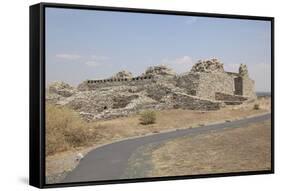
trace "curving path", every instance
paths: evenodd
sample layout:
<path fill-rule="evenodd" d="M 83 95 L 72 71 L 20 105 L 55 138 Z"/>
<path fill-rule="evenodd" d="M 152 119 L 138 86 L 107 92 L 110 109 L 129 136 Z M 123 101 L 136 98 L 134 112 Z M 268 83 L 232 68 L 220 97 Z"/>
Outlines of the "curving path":
<path fill-rule="evenodd" d="M 202 133 L 206 133 L 214 130 L 218 130 L 226 128 L 237 128 L 241 125 L 263 121 L 271 118 L 271 114 L 265 114 L 259 116 L 218 124 L 209 125 L 201 127 L 189 129 L 184 129 L 150 135 L 121 141 L 102 146 L 89 152 L 80 162 L 76 168 L 71 172 L 67 175 L 63 182 L 77 182 L 94 181 L 107 180 L 120 179 L 127 166 L 128 160 L 133 152 L 139 147 L 147 144 L 156 143 L 156 144 L 171 139 L 189 135 L 194 135 Z"/>

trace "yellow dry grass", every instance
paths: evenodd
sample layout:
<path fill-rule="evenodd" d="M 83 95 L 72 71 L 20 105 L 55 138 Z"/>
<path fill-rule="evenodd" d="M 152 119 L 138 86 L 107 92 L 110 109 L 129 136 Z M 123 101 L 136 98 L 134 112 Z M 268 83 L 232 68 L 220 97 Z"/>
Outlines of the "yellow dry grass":
<path fill-rule="evenodd" d="M 156 123 L 144 126 L 139 123 L 139 115 L 134 115 L 127 117 L 97 122 L 103 129 L 103 133 L 105 137 L 107 133 L 111 136 L 120 137 L 143 135 L 148 133 L 171 129 L 196 127 L 201 124 L 213 122 L 229 120 L 233 120 L 256 114 L 268 112 L 268 110 L 262 108 L 258 110 L 254 110 L 252 106 L 234 109 L 233 107 L 229 107 L 216 111 L 198 111 L 178 109 L 173 109 L 160 111 L 156 111 Z"/>
<path fill-rule="evenodd" d="M 153 169 L 151 169 L 149 176 L 155 177 L 164 176 L 172 176 L 185 175 L 214 173 L 237 172 L 246 171 L 269 170 L 271 166 L 271 124 L 270 119 L 266 121 L 247 125 L 239 128 L 220 131 L 194 136 L 179 138 L 168 142 L 156 150 L 152 151 L 151 157 Z"/>
<path fill-rule="evenodd" d="M 165 130 L 183 128 L 197 127 L 201 124 L 213 122 L 238 119 L 247 116 L 261 113 L 268 112 L 270 107 L 270 100 L 267 99 L 257 100 L 260 105 L 260 110 L 253 110 L 253 103 L 239 107 L 229 107 L 216 111 L 207 112 L 177 109 L 159 111 L 155 111 L 156 115 L 156 120 L 154 124 L 144 125 L 140 125 L 140 115 L 133 115 L 126 117 L 108 120 L 93 122 L 86 122 L 82 120 L 76 112 L 67 108 L 47 104 L 46 117 L 46 174 L 60 173 L 63 169 L 65 170 L 73 168 L 73 159 L 78 152 L 86 154 L 90 150 L 100 145 L 127 138 L 137 136 L 141 136 Z"/>
<path fill-rule="evenodd" d="M 89 145 L 95 136 L 95 134 L 92 130 L 89 125 L 80 118 L 77 113 L 65 107 L 61 107 L 53 105 L 47 104 L 46 109 L 46 155 L 50 155 L 77 147 Z"/>

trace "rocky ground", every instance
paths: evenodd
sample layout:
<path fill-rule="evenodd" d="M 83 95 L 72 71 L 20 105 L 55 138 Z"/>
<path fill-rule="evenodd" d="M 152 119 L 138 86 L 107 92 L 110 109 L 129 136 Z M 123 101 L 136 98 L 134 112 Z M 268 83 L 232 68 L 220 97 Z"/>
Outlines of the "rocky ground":
<path fill-rule="evenodd" d="M 223 103 L 210 100 L 204 99 L 186 94 L 184 90 L 175 86 L 171 83 L 155 82 L 146 84 L 142 86 L 132 86 L 128 85 L 105 87 L 99 88 L 95 90 L 81 91 L 63 82 L 57 82 L 50 84 L 47 90 L 47 95 L 46 99 L 47 103 L 64 106 L 68 107 L 78 112 L 85 120 L 90 121 L 105 119 L 109 119 L 127 116 L 130 114 L 135 114 L 148 109 L 158 110 L 178 108 L 200 110 L 217 110 L 222 107 Z"/>

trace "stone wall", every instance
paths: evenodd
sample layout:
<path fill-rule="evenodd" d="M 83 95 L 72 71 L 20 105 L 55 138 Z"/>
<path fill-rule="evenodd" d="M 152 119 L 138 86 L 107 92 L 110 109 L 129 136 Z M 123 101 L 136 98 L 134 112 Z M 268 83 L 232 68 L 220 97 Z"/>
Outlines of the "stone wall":
<path fill-rule="evenodd" d="M 80 91 L 93 90 L 100 88 L 106 87 L 119 86 L 142 86 L 148 83 L 153 83 L 157 80 L 156 79 L 150 76 L 146 77 L 135 77 L 130 79 L 126 78 L 121 78 L 97 80 L 87 80 L 77 86 Z"/>
<path fill-rule="evenodd" d="M 149 67 L 144 73 L 134 78 L 131 73 L 126 71 L 121 71 L 107 79 L 97 80 L 87 80 L 79 84 L 77 88 L 72 87 L 67 84 L 57 82 L 48 87 L 46 101 L 59 105 L 65 105 L 79 112 L 82 117 L 87 120 L 94 120 L 124 116 L 144 110 L 149 109 L 167 109 L 176 108 L 198 110 L 217 110 L 226 104 L 231 105 L 241 104 L 245 101 L 256 97 L 255 94 L 254 81 L 250 79 L 245 65 L 241 65 L 239 69 L 239 73 L 225 72 L 222 65 L 224 64 L 215 59 L 208 61 L 200 61 L 192 68 L 191 72 L 180 75 L 176 75 L 172 70 L 164 66 L 159 66 Z"/>
<path fill-rule="evenodd" d="M 185 89 L 187 94 L 193 95 L 197 95 L 198 87 L 200 82 L 199 77 L 200 79 L 200 74 L 198 73 L 188 73 L 190 74 L 183 75 L 176 78 L 176 86 L 179 87 L 183 88 Z"/>
<path fill-rule="evenodd" d="M 236 95 L 232 95 L 219 92 L 216 92 L 215 95 L 215 99 L 221 101 L 241 101 L 239 102 L 244 101 L 248 100 L 247 99 L 247 98 L 242 96 Z"/>
<path fill-rule="evenodd" d="M 256 98 L 255 86 L 255 82 L 248 77 L 246 76 L 244 77 L 243 78 L 243 96 L 248 97 L 254 99 Z"/>
<path fill-rule="evenodd" d="M 237 73 L 225 72 L 217 72 L 213 73 L 207 72 L 191 72 L 184 75 L 176 76 L 170 75 L 141 76 L 130 78 L 112 78 L 101 80 L 88 80 L 84 82 L 78 86 L 78 90 L 82 91 L 95 90 L 101 88 L 119 86 L 130 86 L 135 87 L 139 89 L 149 88 L 149 97 L 160 99 L 163 92 L 167 93 L 165 89 L 157 88 L 146 85 L 153 84 L 171 84 L 177 87 L 184 89 L 186 94 L 197 96 L 206 99 L 210 99 L 215 100 L 215 94 L 218 92 L 227 94 L 232 95 L 238 95 L 255 98 L 254 81 L 247 76 L 241 76 Z"/>
<path fill-rule="evenodd" d="M 203 99 L 195 96 L 186 95 L 186 94 L 175 93 L 174 95 L 173 93 L 173 98 L 175 105 L 174 103 L 174 108 L 178 108 L 196 110 L 217 110 L 221 108 L 222 107 L 222 103 L 218 101 L 215 101 Z"/>
<path fill-rule="evenodd" d="M 218 92 L 234 95 L 234 80 L 233 76 L 229 75 L 226 73 L 201 73 L 200 72 L 199 77 L 198 87 L 196 91 L 196 96 L 204 98 L 209 99 L 215 100 L 215 93 Z"/>

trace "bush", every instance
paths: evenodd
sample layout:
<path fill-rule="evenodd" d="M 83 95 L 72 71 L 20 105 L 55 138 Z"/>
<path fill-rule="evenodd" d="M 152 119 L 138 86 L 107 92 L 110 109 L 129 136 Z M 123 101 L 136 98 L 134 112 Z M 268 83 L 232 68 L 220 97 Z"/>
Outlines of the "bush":
<path fill-rule="evenodd" d="M 145 111 L 141 113 L 140 116 L 140 124 L 144 125 L 153 124 L 155 123 L 156 119 L 156 113 L 153 111 Z"/>
<path fill-rule="evenodd" d="M 260 105 L 258 104 L 254 104 L 253 110 L 254 109 L 255 110 L 259 110 L 260 109 Z"/>
<path fill-rule="evenodd" d="M 81 119 L 77 113 L 65 107 L 55 106 L 56 105 L 47 104 L 46 107 L 46 155 L 50 155 L 73 148 L 81 146 L 87 146 L 90 142 L 95 136 L 94 132 L 90 130 L 89 125 Z"/>

